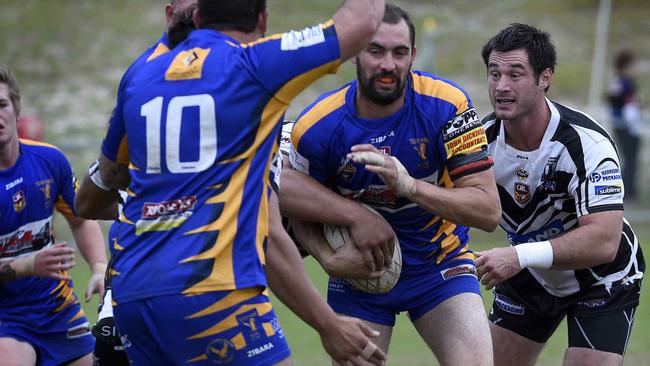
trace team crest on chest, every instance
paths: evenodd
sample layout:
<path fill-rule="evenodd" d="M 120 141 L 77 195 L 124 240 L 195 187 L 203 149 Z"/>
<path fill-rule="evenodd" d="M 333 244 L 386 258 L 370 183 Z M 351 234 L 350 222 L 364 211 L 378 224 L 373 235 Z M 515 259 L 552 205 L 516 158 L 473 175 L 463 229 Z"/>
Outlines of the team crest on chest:
<path fill-rule="evenodd" d="M 20 190 L 12 195 L 13 209 L 18 213 L 22 212 L 22 211 L 26 206 L 26 201 L 25 194 L 23 190 Z"/>
<path fill-rule="evenodd" d="M 36 182 L 36 183 L 43 194 L 44 196 L 45 207 L 48 208 L 51 206 L 51 190 L 52 180 L 50 179 L 40 181 Z"/>
<path fill-rule="evenodd" d="M 557 176 L 556 172 L 557 164 L 560 156 L 555 156 L 549 158 L 545 167 L 541 178 L 542 184 L 542 188 L 546 191 L 552 192 L 556 191 L 557 187 L 557 180 L 556 182 Z"/>
<path fill-rule="evenodd" d="M 341 164 L 338 169 L 337 171 L 337 175 L 340 175 L 343 180 L 347 182 L 351 181 L 355 174 L 356 174 L 357 170 L 354 166 L 350 161 L 351 160 L 347 159 L 341 158 Z"/>
<path fill-rule="evenodd" d="M 514 184 L 515 200 L 521 204 L 525 204 L 527 202 L 531 199 L 531 193 L 530 186 L 526 182 L 529 176 L 529 174 L 527 170 L 523 168 L 519 168 L 515 173 L 517 180 Z"/>
<path fill-rule="evenodd" d="M 429 143 L 429 138 L 411 138 L 410 141 L 412 147 L 418 155 L 419 159 L 417 167 L 419 169 L 425 169 L 429 168 L 429 162 L 427 158 L 427 147 Z"/>

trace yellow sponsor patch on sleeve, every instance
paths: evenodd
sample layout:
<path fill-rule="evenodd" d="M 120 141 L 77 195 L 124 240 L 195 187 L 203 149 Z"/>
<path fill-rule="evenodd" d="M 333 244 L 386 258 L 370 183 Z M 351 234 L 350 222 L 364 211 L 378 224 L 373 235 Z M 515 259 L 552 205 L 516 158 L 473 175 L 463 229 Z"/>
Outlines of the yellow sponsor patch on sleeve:
<path fill-rule="evenodd" d="M 175 58 L 167 70 L 165 76 L 165 80 L 169 81 L 180 80 L 200 79 L 202 76 L 202 71 L 204 63 L 211 50 L 209 49 L 193 48 L 179 53 Z"/>
<path fill-rule="evenodd" d="M 487 139 L 485 133 L 484 128 L 481 126 L 456 137 L 445 143 L 445 146 L 448 158 L 460 154 L 464 154 L 481 148 L 481 146 L 487 144 Z"/>

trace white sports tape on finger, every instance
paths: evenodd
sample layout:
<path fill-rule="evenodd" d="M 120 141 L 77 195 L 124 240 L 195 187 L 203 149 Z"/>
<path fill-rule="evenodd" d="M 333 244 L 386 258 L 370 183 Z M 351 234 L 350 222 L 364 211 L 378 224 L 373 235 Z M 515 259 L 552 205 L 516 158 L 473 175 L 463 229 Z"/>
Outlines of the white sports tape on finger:
<path fill-rule="evenodd" d="M 353 152 L 352 154 L 354 162 L 373 165 L 383 167 L 385 166 L 385 155 L 376 152 L 366 151 L 361 152 Z"/>
<path fill-rule="evenodd" d="M 378 348 L 372 341 L 368 341 L 367 345 L 365 347 L 362 351 L 360 355 L 363 359 L 368 360 L 375 352 Z"/>
<path fill-rule="evenodd" d="M 535 242 L 520 244 L 515 246 L 521 269 L 528 268 L 549 269 L 553 263 L 553 249 L 550 241 L 545 241 L 541 242 Z"/>

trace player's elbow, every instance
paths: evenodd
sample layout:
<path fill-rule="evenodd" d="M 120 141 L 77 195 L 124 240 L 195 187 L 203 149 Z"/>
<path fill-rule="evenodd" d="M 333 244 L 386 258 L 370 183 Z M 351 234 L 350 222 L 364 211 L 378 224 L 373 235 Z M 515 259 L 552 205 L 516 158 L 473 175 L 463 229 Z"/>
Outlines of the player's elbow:
<path fill-rule="evenodd" d="M 491 232 L 495 231 L 498 226 L 501 216 L 502 212 L 500 202 L 498 197 L 490 199 L 487 203 L 487 209 L 482 218 L 481 225 L 477 227 L 482 230 L 487 232 Z"/>
<path fill-rule="evenodd" d="M 617 256 L 620 245 L 620 236 L 618 237 L 611 237 L 607 239 L 606 243 L 602 246 L 602 250 L 598 251 L 600 252 L 599 264 L 604 264 L 613 262 Z"/>

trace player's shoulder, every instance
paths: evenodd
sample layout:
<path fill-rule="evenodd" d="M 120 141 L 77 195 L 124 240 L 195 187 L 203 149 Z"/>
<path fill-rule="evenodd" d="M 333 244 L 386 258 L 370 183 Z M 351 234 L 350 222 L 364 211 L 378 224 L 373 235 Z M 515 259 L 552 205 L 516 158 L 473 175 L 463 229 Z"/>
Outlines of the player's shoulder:
<path fill-rule="evenodd" d="M 457 109 L 461 111 L 468 108 L 470 103 L 468 93 L 462 87 L 452 80 L 441 77 L 437 75 L 414 69 L 411 73 L 412 85 L 415 95 L 420 97 L 420 103 L 434 103 L 441 100 L 450 104 L 454 105 Z"/>
<path fill-rule="evenodd" d="M 492 112 L 484 117 L 481 121 L 483 125 L 488 142 L 490 144 L 496 140 L 501 129 L 501 120 L 499 120 L 494 112 Z"/>
<path fill-rule="evenodd" d="M 551 100 L 551 105 L 556 109 L 559 114 L 559 128 L 557 133 L 556 139 L 560 141 L 569 141 L 571 138 L 579 140 L 584 147 L 588 147 L 592 145 L 604 143 L 614 143 L 609 134 L 596 120 L 586 113 Z"/>
<path fill-rule="evenodd" d="M 20 138 L 19 140 L 21 145 L 22 152 L 27 152 L 41 155 L 43 154 L 47 155 L 48 154 L 58 156 L 63 154 L 59 148 L 55 145 L 43 142 Z"/>
<path fill-rule="evenodd" d="M 345 107 L 348 92 L 354 83 L 348 83 L 341 87 L 327 92 L 321 95 L 313 102 L 299 115 L 292 132 L 292 140 L 298 142 L 306 132 L 315 128 L 329 130 L 332 125 L 337 123 L 341 120 L 341 115 L 345 113 Z"/>
<path fill-rule="evenodd" d="M 64 163 L 69 164 L 67 159 L 61 150 L 56 146 L 48 143 L 26 139 L 20 139 L 21 153 L 29 156 L 33 158 L 32 160 L 38 161 L 47 164 L 55 164 Z"/>

